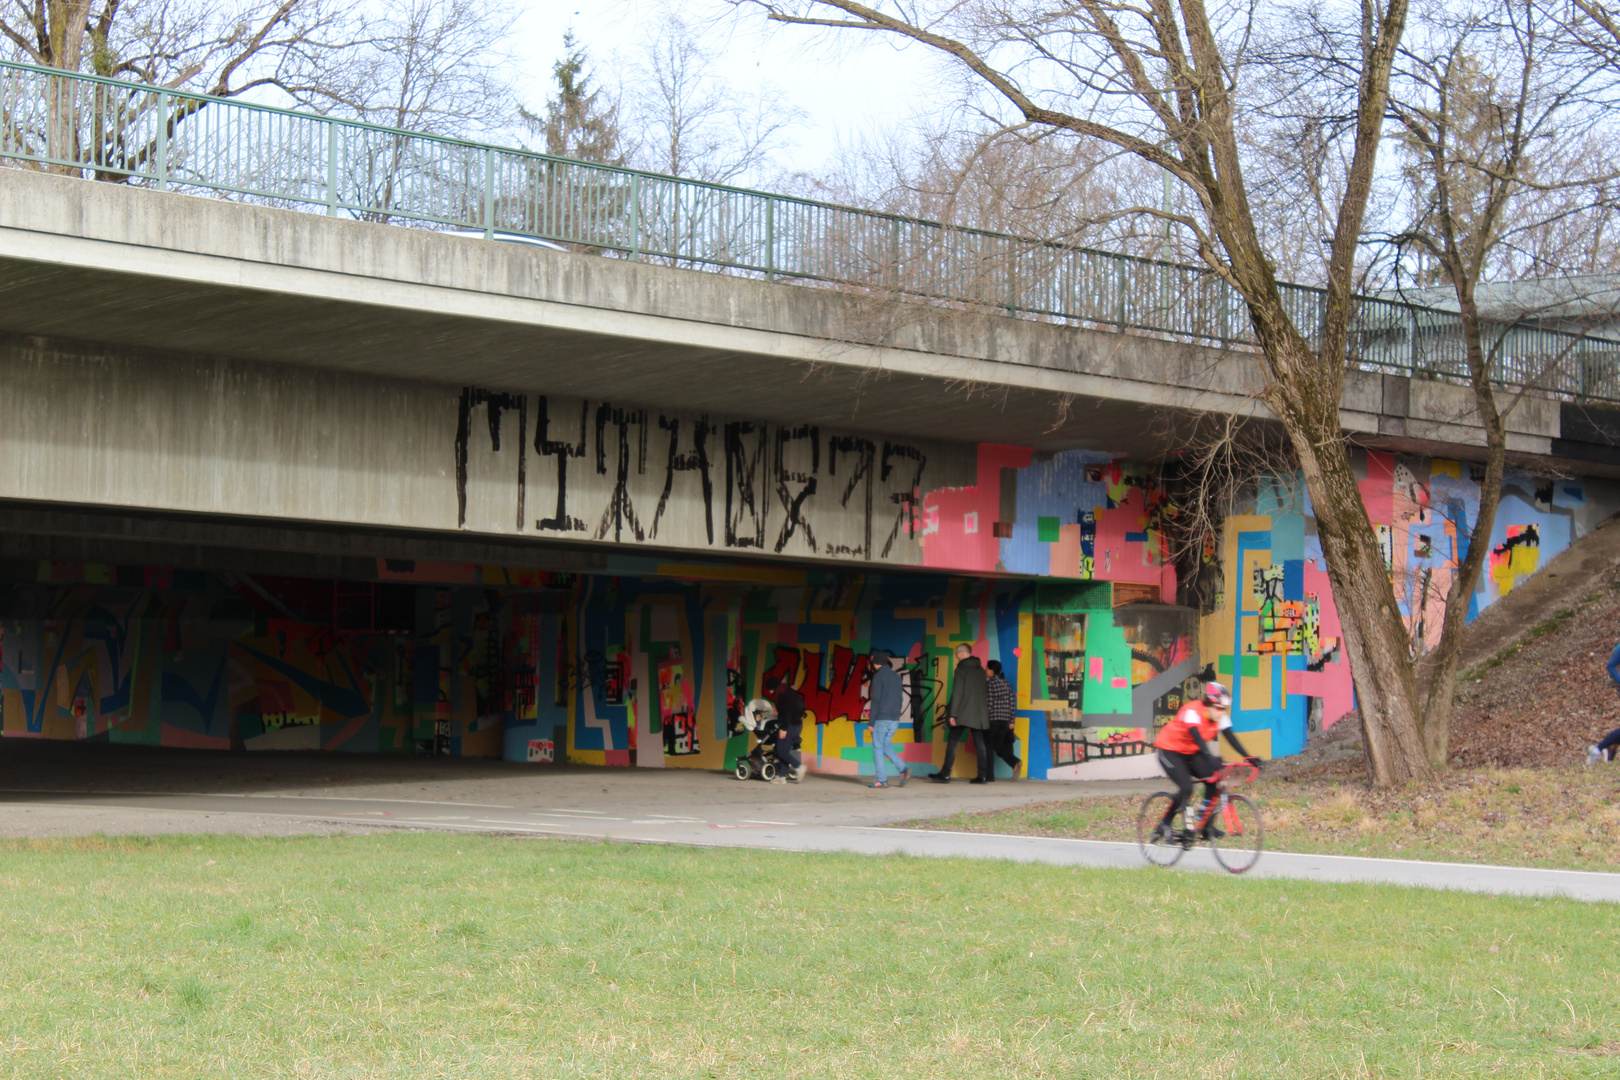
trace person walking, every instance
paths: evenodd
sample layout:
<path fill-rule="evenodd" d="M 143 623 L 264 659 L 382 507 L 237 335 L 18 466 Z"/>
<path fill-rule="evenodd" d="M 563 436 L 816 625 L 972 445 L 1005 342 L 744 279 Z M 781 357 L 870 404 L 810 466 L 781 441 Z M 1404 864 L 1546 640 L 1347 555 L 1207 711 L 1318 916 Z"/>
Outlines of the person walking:
<path fill-rule="evenodd" d="M 971 647 L 964 643 L 956 647 L 956 663 L 946 714 L 948 728 L 945 757 L 942 766 L 931 778 L 934 782 L 949 783 L 958 744 L 963 737 L 973 738 L 977 761 L 977 776 L 969 783 L 982 784 L 991 772 L 989 749 L 985 735 L 989 726 L 987 677 L 981 661 L 972 654 Z"/>
<path fill-rule="evenodd" d="M 1601 761 L 1605 762 L 1612 761 L 1615 747 L 1620 745 L 1620 728 L 1616 728 L 1596 744 L 1588 746 L 1586 754 L 1586 764 L 1590 766 Z M 1606 671 L 1620 692 L 1620 645 L 1617 645 L 1612 653 L 1606 666 Z"/>
<path fill-rule="evenodd" d="M 991 659 L 986 666 L 988 670 L 987 691 L 989 720 L 988 737 L 991 752 L 1009 765 L 1013 780 L 1017 780 L 1021 760 L 1014 755 L 1016 707 L 1015 694 L 1005 678 L 1001 661 Z M 994 780 L 993 769 L 995 763 L 990 760 L 991 771 L 986 776 L 986 780 Z"/>
<path fill-rule="evenodd" d="M 909 772 L 892 741 L 899 727 L 903 696 L 902 679 L 893 666 L 892 654 L 885 649 L 874 649 L 871 655 L 873 669 L 870 681 L 869 716 L 871 725 L 875 780 L 867 786 L 874 788 L 903 787 L 909 779 Z M 888 767 L 891 762 L 895 768 L 895 778 L 891 785 L 888 779 Z"/>
<path fill-rule="evenodd" d="M 790 767 L 789 774 L 785 777 L 779 775 L 771 782 L 800 782 L 807 772 L 799 753 L 805 709 L 804 700 L 795 689 L 774 675 L 764 682 L 765 693 L 773 702 L 776 708 L 781 729 L 776 752 L 777 758 Z"/>

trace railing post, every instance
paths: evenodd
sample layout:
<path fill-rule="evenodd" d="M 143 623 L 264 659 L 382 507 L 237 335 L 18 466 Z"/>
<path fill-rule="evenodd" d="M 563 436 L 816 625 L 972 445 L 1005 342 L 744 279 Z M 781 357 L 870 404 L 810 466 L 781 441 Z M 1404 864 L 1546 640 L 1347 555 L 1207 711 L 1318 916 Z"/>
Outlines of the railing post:
<path fill-rule="evenodd" d="M 482 215 L 485 228 L 484 235 L 486 239 L 494 239 L 494 186 L 495 172 L 493 147 L 484 147 L 484 164 L 483 197 Z"/>
<path fill-rule="evenodd" d="M 901 223 L 898 218 L 891 218 L 889 263 L 890 279 L 895 289 L 900 290 L 904 284 L 901 272 L 901 244 L 900 237 Z"/>
<path fill-rule="evenodd" d="M 158 124 L 155 143 L 156 188 L 160 191 L 166 190 L 168 181 L 168 154 L 169 96 L 165 90 L 158 90 L 157 95 Z"/>
<path fill-rule="evenodd" d="M 766 276 L 769 281 L 775 281 L 774 234 L 774 208 L 776 199 L 766 196 L 766 219 L 765 228 L 766 250 Z"/>
<path fill-rule="evenodd" d="M 1126 262 L 1124 258 L 1116 257 L 1116 289 L 1117 293 L 1116 314 L 1116 331 L 1123 334 L 1126 329 L 1126 287 L 1127 283 Z"/>
<path fill-rule="evenodd" d="M 630 257 L 632 261 L 639 261 L 641 256 L 641 217 L 640 212 L 641 190 L 641 177 L 639 173 L 633 173 L 631 177 L 630 211 L 631 217 L 631 250 Z"/>
<path fill-rule="evenodd" d="M 1007 311 L 1009 317 L 1014 317 L 1018 309 L 1018 249 L 1015 244 L 1008 242 L 1006 246 L 1008 253 Z"/>
<path fill-rule="evenodd" d="M 336 216 L 338 205 L 338 134 L 336 121 L 327 120 L 327 185 L 326 198 L 328 216 Z"/>
<path fill-rule="evenodd" d="M 1419 352 L 1418 335 L 1418 316 L 1416 308 L 1408 305 L 1409 343 L 1409 377 L 1416 377 L 1418 369 Z"/>

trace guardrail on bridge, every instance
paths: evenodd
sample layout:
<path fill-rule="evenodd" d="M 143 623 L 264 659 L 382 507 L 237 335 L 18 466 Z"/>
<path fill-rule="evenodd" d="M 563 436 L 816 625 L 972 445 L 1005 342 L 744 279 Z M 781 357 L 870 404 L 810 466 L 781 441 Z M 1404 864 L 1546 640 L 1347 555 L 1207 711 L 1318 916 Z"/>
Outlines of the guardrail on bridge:
<path fill-rule="evenodd" d="M 360 218 L 524 235 L 623 257 L 764 277 L 851 286 L 1123 331 L 1239 347 L 1255 347 L 1245 309 L 1235 290 L 1206 269 L 489 145 L 95 76 L 0 61 L 0 160 L 174 191 L 218 195 Z M 1567 397 L 1620 401 L 1620 343 L 1525 321 L 1495 328 L 1493 376 L 1499 383 Z M 1452 312 L 1366 296 L 1357 316 L 1349 360 L 1363 368 L 1420 377 L 1459 379 L 1467 374 L 1459 317 Z M 1319 326 L 1326 294 L 1319 288 L 1285 284 L 1281 290 L 1297 327 Z"/>

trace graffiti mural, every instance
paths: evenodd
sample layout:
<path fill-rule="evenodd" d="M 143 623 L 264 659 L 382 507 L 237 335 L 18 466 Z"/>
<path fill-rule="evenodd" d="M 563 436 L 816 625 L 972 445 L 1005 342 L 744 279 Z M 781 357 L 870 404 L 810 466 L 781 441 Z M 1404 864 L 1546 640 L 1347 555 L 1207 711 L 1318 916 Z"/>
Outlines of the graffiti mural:
<path fill-rule="evenodd" d="M 0 588 L 0 729 L 9 737 L 84 739 L 183 747 L 486 755 L 522 762 L 728 769 L 748 747 L 735 719 L 772 675 L 798 688 L 808 707 L 804 760 L 817 772 L 857 776 L 872 772 L 868 684 L 874 647 L 898 657 L 906 699 L 900 753 L 921 774 L 943 760 L 943 716 L 959 644 L 1002 665 L 1017 697 L 1016 750 L 1033 778 L 1099 779 L 1157 775 L 1152 738 L 1209 676 L 1230 682 L 1244 743 L 1267 757 L 1298 752 L 1312 723 L 1332 724 L 1354 706 L 1353 686 L 1314 521 L 1298 478 L 1258 478 L 1251 503 L 1174 566 L 1166 537 L 1175 510 L 1153 468 L 1082 452 L 1046 456 L 1008 446 L 978 447 L 976 482 L 923 488 L 933 457 L 804 427 L 746 426 L 520 395 L 464 397 L 469 476 L 482 468 L 472 447 L 511 457 L 511 521 L 552 521 L 546 530 L 650 538 L 676 513 L 675 494 L 708 490 L 714 536 L 752 550 L 883 551 L 898 515 L 922 562 L 984 571 L 907 576 L 766 564 L 667 562 L 626 540 L 599 573 L 563 573 L 382 558 L 369 581 L 207 574 L 181 568 L 48 563 Z M 1366 452 L 1357 458 L 1363 495 L 1385 546 L 1387 570 L 1419 642 L 1438 632 L 1439 610 L 1478 508 L 1478 479 L 1468 465 Z M 1620 491 L 1605 481 L 1509 476 L 1472 615 L 1506 593 L 1620 505 Z M 579 472 L 608 479 L 596 504 L 558 495 Z M 853 520 L 817 515 L 826 496 L 860 508 Z M 961 754 L 955 769 L 970 776 L 975 758 Z"/>
<path fill-rule="evenodd" d="M 1320 544 L 1299 477 L 1259 479 L 1251 513 L 1232 516 L 1225 522 L 1223 584 L 1201 621 L 1201 640 L 1217 673 L 1233 685 L 1235 726 L 1250 747 L 1267 756 L 1291 755 L 1303 748 L 1314 715 L 1328 727 L 1354 708 L 1354 689 Z M 1480 472 L 1466 463 L 1358 450 L 1356 459 L 1362 494 L 1384 549 L 1385 565 L 1413 637 L 1426 648 L 1436 643 L 1453 574 L 1467 555 L 1467 537 L 1478 517 Z M 1601 480 L 1550 480 L 1510 473 L 1506 478 L 1487 563 L 1469 603 L 1469 619 L 1514 588 L 1520 580 L 1620 507 L 1620 489 Z"/>

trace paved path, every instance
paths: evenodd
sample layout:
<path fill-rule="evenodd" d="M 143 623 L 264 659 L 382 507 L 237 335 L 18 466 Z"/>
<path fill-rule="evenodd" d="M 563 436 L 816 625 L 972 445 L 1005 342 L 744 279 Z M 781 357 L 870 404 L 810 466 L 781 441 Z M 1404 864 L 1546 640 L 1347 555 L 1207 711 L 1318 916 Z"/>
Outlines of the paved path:
<path fill-rule="evenodd" d="M 522 805 L 533 800 L 481 802 L 331 794 L 23 791 L 0 792 L 0 821 L 11 827 L 20 815 L 38 815 L 35 825 L 78 825 L 69 831 L 104 831 L 110 821 L 142 827 L 131 831 L 237 831 L 339 831 L 400 827 L 738 848 L 1003 859 L 1056 865 L 1138 869 L 1144 872 L 1220 871 L 1206 849 L 1196 849 L 1172 871 L 1150 871 L 1133 844 L 896 828 L 846 819 L 892 815 L 897 806 L 872 806 L 872 797 L 840 806 L 812 793 L 827 782 L 813 778 L 794 788 L 737 785 L 738 793 L 758 796 L 746 804 L 665 806 L 656 812 L 620 786 L 648 779 L 631 775 L 610 782 L 597 775 L 590 785 L 607 798 L 554 800 L 551 805 Z M 1397 884 L 1495 894 L 1566 896 L 1577 900 L 1620 902 L 1620 874 L 1534 869 L 1266 852 L 1249 875 L 1255 877 Z M 1072 792 L 1041 790 L 1046 785 L 1018 785 L 1019 792 L 1061 796 Z M 729 791 L 724 778 L 702 773 L 713 780 L 716 793 Z M 249 824 L 275 820 L 289 826 L 279 830 Z"/>

